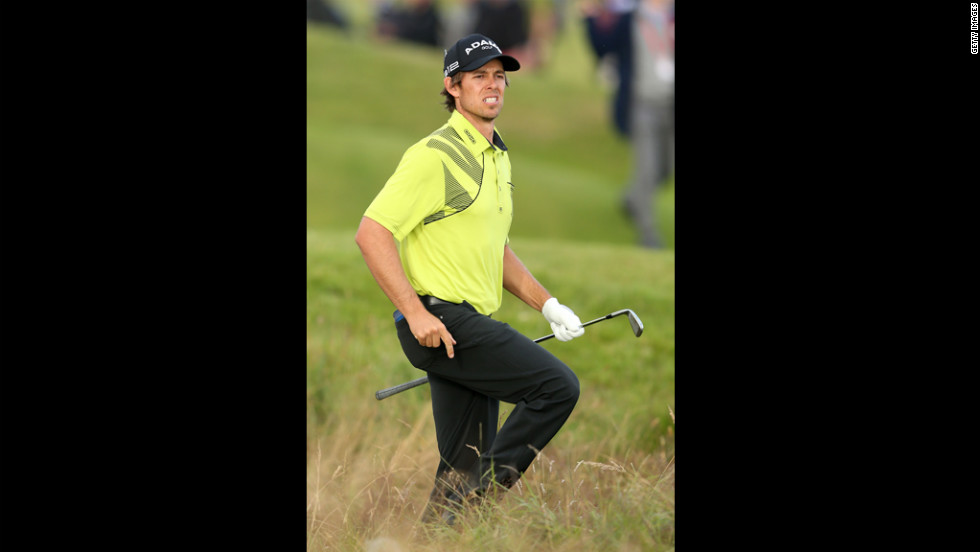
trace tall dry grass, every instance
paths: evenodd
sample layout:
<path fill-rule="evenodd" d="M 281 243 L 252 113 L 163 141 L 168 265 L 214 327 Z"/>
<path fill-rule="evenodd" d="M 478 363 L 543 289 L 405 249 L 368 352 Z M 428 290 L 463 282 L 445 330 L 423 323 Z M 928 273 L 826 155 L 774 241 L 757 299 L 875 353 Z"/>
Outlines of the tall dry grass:
<path fill-rule="evenodd" d="M 630 451 L 620 443 L 604 442 L 572 446 L 563 445 L 561 431 L 536 459 L 515 487 L 481 508 L 467 509 L 454 526 L 422 527 L 418 521 L 429 494 L 438 458 L 428 402 L 403 411 L 392 410 L 380 415 L 369 412 L 329 420 L 329 436 L 324 435 L 309 444 L 307 522 L 309 551 L 492 551 L 551 550 L 574 551 L 615 550 L 627 551 L 674 550 L 674 481 L 673 428 L 669 427 L 661 450 L 654 454 Z M 627 450 L 621 457 L 613 458 L 601 455 L 601 450 Z"/>

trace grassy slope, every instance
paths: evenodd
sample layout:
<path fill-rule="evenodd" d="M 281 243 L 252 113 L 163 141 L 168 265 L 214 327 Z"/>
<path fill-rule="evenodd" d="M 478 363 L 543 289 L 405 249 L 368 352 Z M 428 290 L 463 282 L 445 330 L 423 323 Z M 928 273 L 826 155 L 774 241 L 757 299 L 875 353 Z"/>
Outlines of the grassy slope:
<path fill-rule="evenodd" d="M 448 116 L 439 103 L 441 51 L 402 43 L 378 43 L 365 38 L 355 40 L 333 30 L 316 27 L 308 30 L 307 194 L 309 227 L 321 229 L 355 229 L 361 214 L 396 166 L 405 149 L 445 122 Z M 571 27 L 557 44 L 551 64 L 544 70 L 511 73 L 505 109 L 497 124 L 511 151 L 517 214 L 512 231 L 513 236 L 559 237 L 576 241 L 631 244 L 634 240 L 633 228 L 621 212 L 619 200 L 630 171 L 628 145 L 613 133 L 608 117 L 608 94 L 596 77 L 580 36 Z M 673 246 L 673 186 L 661 190 L 656 205 L 666 241 Z"/>
<path fill-rule="evenodd" d="M 432 551 L 495 550 L 669 550 L 673 548 L 674 262 L 673 252 L 648 252 L 628 246 L 578 245 L 562 241 L 515 238 L 515 249 L 523 252 L 529 268 L 560 297 L 567 297 L 585 321 L 622 308 L 633 308 L 645 323 L 644 335 L 635 339 L 624 316 L 590 326 L 583 337 L 567 343 L 551 340 L 541 343 L 575 369 L 582 386 L 581 398 L 572 416 L 515 489 L 489 511 L 464 519 L 460 528 L 421 538 L 415 525 L 429 490 L 437 459 L 427 386 L 413 389 L 380 402 L 373 399 L 373 391 L 423 375 L 405 360 L 392 329 L 391 305 L 376 286 L 348 232 L 308 231 L 307 407 L 308 417 L 308 534 L 311 550 L 356 549 L 373 539 L 389 538 L 407 549 Z M 498 316 L 532 338 L 552 333 L 540 314 L 507 295 Z M 501 419 L 509 413 L 510 405 L 503 404 Z"/>

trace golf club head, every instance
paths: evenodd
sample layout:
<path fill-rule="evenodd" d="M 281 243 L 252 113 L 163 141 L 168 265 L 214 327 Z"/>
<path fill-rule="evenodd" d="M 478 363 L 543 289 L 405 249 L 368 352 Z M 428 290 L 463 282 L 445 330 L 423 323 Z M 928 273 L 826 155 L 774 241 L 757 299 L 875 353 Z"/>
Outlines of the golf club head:
<path fill-rule="evenodd" d="M 628 316 L 629 322 L 635 336 L 640 337 L 643 331 L 644 327 L 642 322 L 636 314 L 630 309 L 626 309 L 628 312 Z"/>
<path fill-rule="evenodd" d="M 642 322 L 636 314 L 630 309 L 622 309 L 624 310 L 616 311 L 608 316 L 611 317 L 627 314 L 628 316 L 629 323 L 633 332 L 636 337 L 640 337 L 643 331 L 644 327 Z"/>

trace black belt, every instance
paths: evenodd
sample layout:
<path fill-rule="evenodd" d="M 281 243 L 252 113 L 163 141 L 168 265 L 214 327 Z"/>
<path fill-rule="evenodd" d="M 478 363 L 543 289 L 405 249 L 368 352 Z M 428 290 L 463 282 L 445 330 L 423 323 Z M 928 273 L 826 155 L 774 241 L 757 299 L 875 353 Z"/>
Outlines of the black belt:
<path fill-rule="evenodd" d="M 430 306 L 437 305 L 458 305 L 457 303 L 453 303 L 445 301 L 433 296 L 421 296 L 420 294 L 419 298 L 423 304 Z"/>
<path fill-rule="evenodd" d="M 435 305 L 459 305 L 457 304 L 442 300 L 433 296 L 421 296 L 420 294 L 419 298 L 424 305 L 432 306 Z M 400 320 L 404 319 L 404 315 L 398 310 L 393 311 L 393 315 L 395 322 L 399 322 Z"/>

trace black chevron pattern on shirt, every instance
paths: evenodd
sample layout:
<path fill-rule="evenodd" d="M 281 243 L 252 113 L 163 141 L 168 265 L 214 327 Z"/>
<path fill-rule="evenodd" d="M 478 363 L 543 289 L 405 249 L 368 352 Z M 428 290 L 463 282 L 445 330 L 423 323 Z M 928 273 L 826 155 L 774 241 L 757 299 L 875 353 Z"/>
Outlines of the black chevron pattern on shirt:
<path fill-rule="evenodd" d="M 477 159 L 466 147 L 461 138 L 454 128 L 449 126 L 433 133 L 426 146 L 439 151 L 447 155 L 455 165 L 462 169 L 478 188 L 477 197 L 482 187 L 483 168 Z M 443 211 L 429 216 L 424 219 L 425 224 L 443 219 L 464 210 L 475 201 L 476 196 L 472 197 L 452 174 L 449 168 L 444 161 L 445 195 L 446 207 Z"/>

